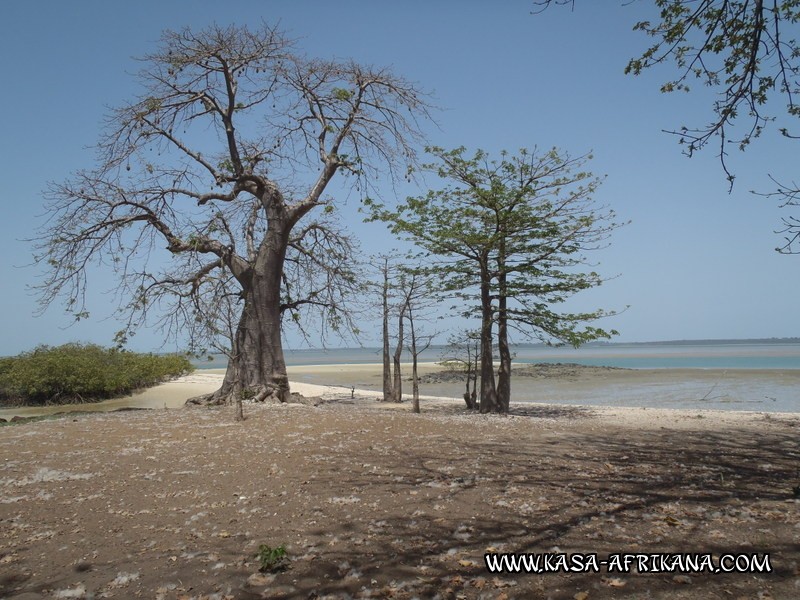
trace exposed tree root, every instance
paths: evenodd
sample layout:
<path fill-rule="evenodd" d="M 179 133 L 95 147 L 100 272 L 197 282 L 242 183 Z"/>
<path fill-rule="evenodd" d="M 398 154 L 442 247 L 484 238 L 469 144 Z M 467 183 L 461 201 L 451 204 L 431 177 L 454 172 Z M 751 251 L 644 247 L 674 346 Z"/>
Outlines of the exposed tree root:
<path fill-rule="evenodd" d="M 316 406 L 323 402 L 322 397 L 306 397 L 298 393 L 288 393 L 284 395 L 274 388 L 262 387 L 254 394 L 251 388 L 246 388 L 243 394 L 241 390 L 237 393 L 231 392 L 225 394 L 222 388 L 213 393 L 192 397 L 186 400 L 185 404 L 191 406 L 216 406 L 233 405 L 237 406 L 237 414 L 242 403 L 277 403 L 300 404 Z"/>

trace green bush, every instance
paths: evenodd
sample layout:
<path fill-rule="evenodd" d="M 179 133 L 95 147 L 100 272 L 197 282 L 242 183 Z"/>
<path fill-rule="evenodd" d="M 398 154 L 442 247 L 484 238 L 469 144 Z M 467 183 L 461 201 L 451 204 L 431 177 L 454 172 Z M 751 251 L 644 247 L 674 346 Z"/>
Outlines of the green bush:
<path fill-rule="evenodd" d="M 72 343 L 57 347 L 40 346 L 32 351 L 8 358 L 0 358 L 0 402 L 7 404 L 12 403 L 38 404 L 95 401 L 128 394 L 135 390 L 145 388 L 192 371 L 193 367 L 186 357 L 178 355 L 164 355 L 142 354 L 114 349 L 107 349 L 96 345 Z"/>

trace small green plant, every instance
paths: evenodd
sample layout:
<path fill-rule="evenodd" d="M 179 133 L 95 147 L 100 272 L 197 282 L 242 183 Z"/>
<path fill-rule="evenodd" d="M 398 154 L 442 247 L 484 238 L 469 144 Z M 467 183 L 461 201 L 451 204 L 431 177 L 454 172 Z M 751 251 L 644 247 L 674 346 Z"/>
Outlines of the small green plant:
<path fill-rule="evenodd" d="M 256 556 L 260 562 L 260 571 L 265 572 L 272 572 L 285 570 L 288 566 L 288 556 L 284 543 L 274 548 L 266 544 L 261 544 L 259 548 Z"/>

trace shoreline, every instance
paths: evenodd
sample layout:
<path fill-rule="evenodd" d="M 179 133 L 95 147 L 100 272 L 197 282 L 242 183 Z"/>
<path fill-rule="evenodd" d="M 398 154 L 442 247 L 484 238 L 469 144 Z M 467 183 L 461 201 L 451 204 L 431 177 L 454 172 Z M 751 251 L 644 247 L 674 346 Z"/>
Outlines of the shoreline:
<path fill-rule="evenodd" d="M 512 368 L 512 403 L 543 403 L 548 405 L 664 408 L 694 410 L 712 410 L 781 413 L 800 413 L 800 370 L 782 369 L 632 369 L 582 366 L 568 363 L 536 365 L 516 362 Z M 289 367 L 289 373 L 292 383 L 308 383 L 366 390 L 380 395 L 382 387 L 382 365 L 352 364 L 335 365 Z M 464 380 L 425 382 L 425 376 L 446 370 L 437 363 L 421 363 L 419 368 L 422 379 L 421 392 L 423 396 L 446 397 L 463 404 Z M 409 366 L 403 365 L 403 392 L 410 390 Z"/>
<path fill-rule="evenodd" d="M 800 404 L 793 410 L 777 410 L 780 405 L 775 401 L 744 401 L 733 398 L 721 403 L 717 395 L 721 382 L 745 395 L 771 389 L 800 389 L 800 371 L 785 370 L 633 369 L 590 367 L 563 364 L 556 367 L 550 365 L 540 374 L 512 377 L 512 412 L 522 413 L 563 410 L 593 411 L 608 418 L 629 422 L 631 414 L 646 413 L 649 419 L 684 419 L 686 414 L 697 420 L 700 416 L 742 414 L 748 419 L 755 415 L 769 415 L 781 419 L 800 418 Z M 307 397 L 321 397 L 324 402 L 351 402 L 366 406 L 410 410 L 410 365 L 404 363 L 404 402 L 396 405 L 380 402 L 382 365 L 378 364 L 342 364 L 288 366 L 291 390 Z M 29 417 L 90 412 L 106 412 L 130 409 L 169 409 L 183 407 L 187 398 L 215 391 L 221 383 L 225 369 L 198 369 L 193 373 L 126 397 L 91 403 L 1 408 L 0 418 Z M 463 381 L 422 384 L 420 396 L 423 410 L 464 411 Z M 652 399 L 656 393 L 668 399 L 696 392 L 699 398 L 660 406 Z M 447 370 L 438 363 L 427 362 L 418 365 L 422 378 Z M 711 418 L 716 422 L 741 422 L 736 418 Z M 519 400 L 525 393 L 534 393 L 540 398 Z M 518 362 L 514 368 L 523 369 L 531 365 Z M 705 389 L 706 400 L 700 396 Z"/>

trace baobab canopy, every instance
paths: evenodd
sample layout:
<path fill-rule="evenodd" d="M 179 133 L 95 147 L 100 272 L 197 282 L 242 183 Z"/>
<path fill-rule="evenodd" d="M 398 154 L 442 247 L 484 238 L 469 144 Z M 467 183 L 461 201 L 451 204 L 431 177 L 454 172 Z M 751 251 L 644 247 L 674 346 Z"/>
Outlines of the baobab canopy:
<path fill-rule="evenodd" d="M 83 302 L 91 264 L 110 263 L 118 274 L 120 306 L 128 325 L 118 336 L 122 342 L 147 319 L 158 321 L 168 333 L 187 334 L 194 346 L 224 349 L 230 356 L 224 385 L 209 401 L 224 402 L 243 397 L 285 400 L 289 392 L 280 331 L 286 314 L 301 324 L 304 311 L 318 309 L 333 328 L 347 325 L 343 302 L 358 284 L 348 264 L 352 242 L 338 230 L 328 214 L 335 202 L 323 194 L 333 177 L 349 178 L 355 188 L 366 191 L 377 174 L 405 175 L 420 139 L 418 120 L 428 117 L 428 104 L 417 86 L 385 69 L 366 67 L 350 61 L 305 58 L 281 30 L 265 25 L 257 28 L 213 26 L 203 30 L 165 31 L 158 49 L 142 59 L 139 96 L 109 114 L 95 165 L 49 187 L 49 219 L 39 240 L 37 260 L 48 269 L 39 288 L 44 305 L 63 298 L 78 319 L 86 315 Z M 153 260 L 167 249 L 170 261 Z"/>

